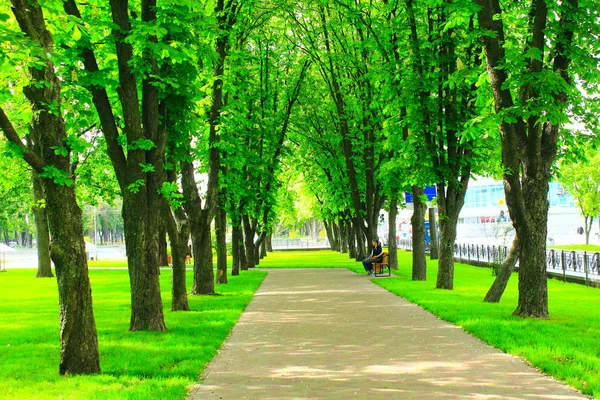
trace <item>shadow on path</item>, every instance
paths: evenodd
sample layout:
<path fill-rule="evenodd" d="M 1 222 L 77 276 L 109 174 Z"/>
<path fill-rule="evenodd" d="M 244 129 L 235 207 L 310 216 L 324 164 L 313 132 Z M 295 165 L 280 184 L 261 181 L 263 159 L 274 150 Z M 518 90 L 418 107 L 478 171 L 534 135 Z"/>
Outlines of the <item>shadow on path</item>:
<path fill-rule="evenodd" d="M 203 383 L 195 386 L 189 396 L 189 400 L 220 399 L 586 399 L 578 392 L 540 373 L 517 358 L 503 353 L 370 282 L 370 278 L 342 269 L 272 269 L 215 359 L 204 372 Z"/>

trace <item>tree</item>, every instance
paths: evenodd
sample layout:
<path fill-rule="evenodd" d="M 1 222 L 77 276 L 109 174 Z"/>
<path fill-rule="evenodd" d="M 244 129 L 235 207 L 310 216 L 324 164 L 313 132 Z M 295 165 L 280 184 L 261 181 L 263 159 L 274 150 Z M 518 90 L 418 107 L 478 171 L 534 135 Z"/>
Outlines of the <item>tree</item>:
<path fill-rule="evenodd" d="M 520 248 L 518 238 L 516 235 L 506 257 L 498 268 L 495 280 L 484 298 L 484 302 L 491 302 L 495 303 L 499 302 L 503 294 L 507 284 L 514 270 L 515 265 L 518 258 L 519 248 Z"/>
<path fill-rule="evenodd" d="M 570 162 L 566 160 L 561 163 L 559 180 L 563 184 L 566 191 L 572 194 L 576 201 L 584 218 L 584 224 L 586 244 L 589 244 L 589 236 L 594 218 L 600 216 L 600 154 L 597 150 L 593 149 L 587 151 L 587 162 L 583 164 L 579 162 Z"/>
<path fill-rule="evenodd" d="M 52 34 L 47 28 L 41 6 L 37 1 L 12 0 L 12 11 L 23 35 L 16 33 L 10 39 L 26 44 L 35 56 L 31 63 L 27 65 L 30 81 L 22 90 L 30 104 L 33 115 L 29 135 L 32 145 L 28 148 L 23 142 L 4 109 L 0 106 L 0 127 L 9 141 L 41 178 L 45 191 L 45 201 L 52 240 L 51 256 L 55 265 L 59 292 L 60 314 L 60 338 L 61 346 L 59 370 L 60 374 L 100 373 L 100 369 L 97 338 L 83 237 L 81 210 L 77 203 L 71 166 L 71 148 L 62 116 L 60 80 L 56 73 L 57 68 L 47 55 L 53 53 L 54 42 Z M 10 48 L 2 47 L 4 57 Z"/>
<path fill-rule="evenodd" d="M 274 220 L 275 194 L 282 183 L 278 179 L 281 161 L 285 153 L 288 132 L 296 104 L 311 63 L 299 54 L 298 50 L 284 40 L 285 24 L 274 10 L 267 9 L 255 15 L 249 12 L 244 16 L 245 20 L 260 21 L 255 23 L 248 21 L 244 33 L 238 32 L 235 49 L 232 56 L 237 62 L 230 67 L 229 97 L 226 106 L 227 116 L 224 120 L 223 131 L 227 133 L 226 138 L 228 171 L 225 183 L 227 190 L 226 209 L 231 216 L 235 234 L 238 254 L 234 254 L 234 264 L 238 262 L 240 251 L 245 250 L 244 258 L 246 262 L 242 269 L 252 268 L 260 263 L 261 249 L 271 232 Z M 244 242 L 240 247 L 240 235 L 237 227 L 242 227 Z"/>
<path fill-rule="evenodd" d="M 548 318 L 548 296 L 545 270 L 548 205 L 548 184 L 557 153 L 561 126 L 566 122 L 569 105 L 574 105 L 573 111 L 585 113 L 585 98 L 580 95 L 574 83 L 577 76 L 586 80 L 585 89 L 589 89 L 594 78 L 588 73 L 590 66 L 597 70 L 597 62 L 594 58 L 598 53 L 591 29 L 597 25 L 598 17 L 594 7 L 586 7 L 584 1 L 572 0 L 561 2 L 537 1 L 509 9 L 502 9 L 499 0 L 477 0 L 479 25 L 484 31 L 482 35 L 488 72 L 495 103 L 495 110 L 501 136 L 504 187 L 509 213 L 519 239 L 519 302 L 514 314 L 524 317 Z"/>
<path fill-rule="evenodd" d="M 36 172 L 32 172 L 32 180 L 34 203 L 32 207 L 35 220 L 36 232 L 36 241 L 38 264 L 36 277 L 54 277 L 51 266 L 50 251 L 50 237 L 48 225 L 48 218 L 46 210 L 44 188 L 40 178 Z"/>
<path fill-rule="evenodd" d="M 326 118 L 332 118 L 334 127 L 332 139 L 343 152 L 345 186 L 351 201 L 348 205 L 351 215 L 353 233 L 358 249 L 356 256 L 360 260 L 366 257 L 366 243 L 375 237 L 381 209 L 385 200 L 376 172 L 387 155 L 382 146 L 378 146 L 382 140 L 382 117 L 380 99 L 377 89 L 379 82 L 373 66 L 379 62 L 369 57 L 373 49 L 374 35 L 357 17 L 361 12 L 370 13 L 368 6 L 356 11 L 344 1 L 329 5 L 307 2 L 302 4 L 302 13 L 295 10 L 289 10 L 288 15 L 294 22 L 294 40 L 301 42 L 302 49 L 311 57 L 323 83 L 321 86 L 327 95 L 323 104 L 319 103 L 329 114 Z"/>

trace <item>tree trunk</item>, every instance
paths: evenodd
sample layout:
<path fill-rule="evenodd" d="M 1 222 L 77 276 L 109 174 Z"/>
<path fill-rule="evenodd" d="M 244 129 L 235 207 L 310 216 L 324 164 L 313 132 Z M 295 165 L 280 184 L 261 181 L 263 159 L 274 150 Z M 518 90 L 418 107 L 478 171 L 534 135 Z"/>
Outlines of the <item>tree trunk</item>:
<path fill-rule="evenodd" d="M 335 233 L 335 224 L 333 221 L 328 223 L 327 221 L 324 221 L 325 229 L 327 233 L 327 237 L 329 241 L 330 245 L 330 249 L 335 251 L 339 251 L 340 249 L 338 238 L 338 237 Z"/>
<path fill-rule="evenodd" d="M 202 208 L 202 202 L 194 176 L 195 169 L 192 163 L 188 162 L 181 162 L 181 184 L 185 201 L 184 208 L 189 220 L 192 243 L 192 250 L 194 262 L 194 273 L 193 288 L 191 294 L 196 295 L 206 294 L 210 295 L 214 294 L 214 274 L 212 262 L 212 250 L 210 226 L 216 210 L 217 194 L 218 169 L 210 165 L 209 170 L 208 187 L 207 191 L 205 209 Z"/>
<path fill-rule="evenodd" d="M 354 218 L 353 225 L 354 231 L 354 235 L 356 239 L 356 261 L 361 261 L 367 257 L 368 251 L 366 245 L 365 236 L 360 226 L 361 222 L 358 218 Z M 370 245 L 370 242 L 367 244 Z"/>
<path fill-rule="evenodd" d="M 256 253 L 254 241 L 255 231 L 254 227 L 251 225 L 249 217 L 245 214 L 243 217 L 244 239 L 246 259 L 246 269 L 254 268 L 257 263 L 256 257 Z"/>
<path fill-rule="evenodd" d="M 238 276 L 240 273 L 240 243 L 243 239 L 240 227 L 239 226 L 236 221 L 232 221 L 232 276 Z"/>
<path fill-rule="evenodd" d="M 239 229 L 240 234 L 239 239 L 239 245 L 238 250 L 239 260 L 241 270 L 248 270 L 248 264 L 246 256 L 245 239 L 244 231 L 243 230 L 243 226 L 240 226 Z"/>
<path fill-rule="evenodd" d="M 44 193 L 42 184 L 36 172 L 32 172 L 34 205 L 32 208 L 35 221 L 36 233 L 37 251 L 38 265 L 36 278 L 43 277 L 53 277 L 50 255 L 50 242 L 47 212 L 45 207 L 40 207 L 39 202 L 44 200 Z"/>
<path fill-rule="evenodd" d="M 445 218 L 440 218 L 440 242 L 438 266 L 438 273 L 437 277 L 436 288 L 452 290 L 453 288 L 454 266 L 454 247 L 456 236 L 456 232 L 457 216 L 452 215 Z"/>
<path fill-rule="evenodd" d="M 513 220 L 520 247 L 519 260 L 519 299 L 517 307 L 513 314 L 521 316 L 545 319 L 549 318 L 546 267 L 546 250 L 548 203 L 547 195 L 548 191 L 548 180 L 531 180 L 524 188 L 525 204 L 528 204 L 528 211 L 530 219 L 526 221 Z M 521 240 L 524 236 L 529 240 Z M 511 212 L 511 219 L 514 217 Z"/>
<path fill-rule="evenodd" d="M 85 246 L 83 239 L 82 218 L 81 210 L 77 203 L 73 187 L 59 186 L 50 181 L 45 181 L 46 204 L 50 229 L 52 235 L 51 250 L 51 256 L 55 266 L 58 284 L 60 311 L 60 334 L 61 346 L 59 371 L 61 375 L 68 374 L 91 374 L 100 372 L 98 345 L 95 321 L 93 313 L 91 287 L 89 282 Z"/>
<path fill-rule="evenodd" d="M 256 266 L 259 265 L 261 259 L 266 255 L 266 251 L 263 252 L 264 241 L 267 235 L 266 232 L 261 232 L 258 237 L 257 241 L 254 243 Z"/>
<path fill-rule="evenodd" d="M 160 288 L 159 275 L 159 246 L 160 212 L 155 211 L 163 209 L 162 199 L 154 195 L 151 184 L 147 183 L 149 189 L 141 188 L 137 194 L 128 190 L 124 192 L 122 212 L 125 229 L 125 235 L 130 281 L 132 314 L 131 312 L 130 331 L 144 330 L 157 331 L 166 331 Z M 147 205 L 143 208 L 141 204 Z"/>
<path fill-rule="evenodd" d="M 519 253 L 519 243 L 518 238 L 516 235 L 510 249 L 506 257 L 498 269 L 496 277 L 492 285 L 488 291 L 484 299 L 484 302 L 496 303 L 500 301 L 505 289 L 514 269 Z"/>
<path fill-rule="evenodd" d="M 214 280 L 213 259 L 211 238 L 210 223 L 207 219 L 207 215 L 203 212 L 200 218 L 200 223 L 196 224 L 192 223 L 190 228 L 193 245 L 194 271 L 194 279 L 193 288 L 191 294 L 196 295 L 211 295 L 215 294 L 214 287 Z"/>
<path fill-rule="evenodd" d="M 260 247 L 260 259 L 262 259 L 266 257 L 267 255 L 267 244 L 265 239 L 261 244 Z"/>
<path fill-rule="evenodd" d="M 584 215 L 585 236 L 585 244 L 588 245 L 589 245 L 589 238 L 592 226 L 593 220 L 593 216 Z"/>
<path fill-rule="evenodd" d="M 227 216 L 226 212 L 221 203 L 221 200 L 219 202 L 215 219 L 215 229 L 217 248 L 217 273 L 216 284 L 227 284 L 227 255 L 226 238 Z M 225 195 L 224 190 L 222 188 L 220 199 L 223 199 Z"/>
<path fill-rule="evenodd" d="M 411 218 L 412 232 L 412 281 L 426 281 L 426 264 L 425 241 L 425 235 L 424 220 L 426 205 L 422 202 L 420 196 L 424 194 L 423 187 L 413 186 L 412 190 L 414 210 Z"/>
<path fill-rule="evenodd" d="M 266 251 L 269 252 L 273 252 L 272 241 L 273 234 L 271 233 L 270 232 L 267 236 L 266 241 Z"/>
<path fill-rule="evenodd" d="M 347 223 L 343 229 L 345 230 L 346 234 L 348 247 L 349 251 L 348 250 L 349 258 L 352 259 L 357 259 L 356 239 L 353 228 L 351 223 Z"/>
<path fill-rule="evenodd" d="M 159 230 L 159 266 L 169 266 L 168 259 L 168 247 L 166 235 L 167 235 L 167 231 L 164 222 Z"/>
<path fill-rule="evenodd" d="M 430 247 L 430 260 L 434 260 L 439 258 L 438 244 L 438 240 L 437 223 L 435 216 L 435 208 L 431 207 L 433 208 L 429 208 L 429 225 Z"/>
<path fill-rule="evenodd" d="M 390 200 L 389 221 L 388 232 L 388 242 L 389 264 L 390 268 L 397 270 L 398 268 L 397 244 L 396 239 L 396 221 L 398 212 L 397 199 L 395 198 L 392 200 Z"/>
<path fill-rule="evenodd" d="M 189 311 L 189 306 L 187 296 L 186 269 L 186 259 L 189 253 L 189 248 L 188 243 L 190 235 L 190 228 L 189 221 L 182 207 L 175 208 L 177 209 L 166 208 L 165 223 L 168 232 L 171 245 L 172 269 L 172 286 L 171 290 L 172 296 L 172 300 L 171 311 Z M 170 182 L 175 182 L 174 176 L 171 176 Z"/>
<path fill-rule="evenodd" d="M 453 290 L 454 264 L 454 248 L 456 239 L 457 225 L 459 215 L 463 205 L 471 170 L 464 166 L 465 169 L 459 179 L 454 179 L 448 180 L 451 182 L 446 189 L 443 184 L 439 183 L 437 185 L 438 208 L 440 216 L 440 236 L 439 251 L 438 272 L 436 288 Z M 435 227 L 432 229 L 430 223 L 430 231 L 435 235 Z M 433 215 L 430 219 L 435 224 L 435 218 Z"/>
<path fill-rule="evenodd" d="M 334 233 L 338 239 L 338 241 L 339 249 L 340 253 L 348 253 L 349 249 L 348 245 L 348 241 L 349 239 L 347 235 L 347 231 L 343 223 L 342 222 L 338 222 L 333 224 L 334 228 Z"/>

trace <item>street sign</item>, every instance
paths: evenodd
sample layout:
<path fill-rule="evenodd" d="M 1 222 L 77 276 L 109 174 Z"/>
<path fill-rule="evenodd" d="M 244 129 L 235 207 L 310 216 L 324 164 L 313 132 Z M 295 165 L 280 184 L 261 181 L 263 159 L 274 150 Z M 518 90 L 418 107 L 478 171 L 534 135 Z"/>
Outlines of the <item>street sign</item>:
<path fill-rule="evenodd" d="M 433 200 L 436 196 L 436 186 L 434 185 L 432 186 L 426 186 L 424 190 L 424 194 L 428 196 L 427 197 L 428 201 L 429 201 Z M 412 193 L 408 192 L 405 192 L 405 197 L 406 203 L 412 203 L 413 201 Z"/>

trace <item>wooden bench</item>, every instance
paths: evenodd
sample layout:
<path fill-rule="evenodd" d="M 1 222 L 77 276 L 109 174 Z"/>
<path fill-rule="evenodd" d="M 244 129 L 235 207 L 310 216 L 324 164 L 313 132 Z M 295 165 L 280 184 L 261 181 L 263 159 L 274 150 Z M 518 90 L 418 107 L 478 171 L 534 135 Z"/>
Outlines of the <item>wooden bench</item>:
<path fill-rule="evenodd" d="M 385 270 L 387 267 L 387 276 L 391 276 L 391 270 L 389 264 L 389 253 L 385 252 L 384 251 L 382 262 L 373 264 L 374 270 L 374 275 L 377 276 L 381 276 L 385 275 Z"/>

